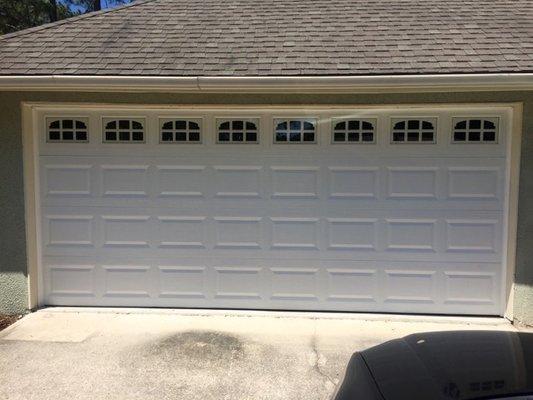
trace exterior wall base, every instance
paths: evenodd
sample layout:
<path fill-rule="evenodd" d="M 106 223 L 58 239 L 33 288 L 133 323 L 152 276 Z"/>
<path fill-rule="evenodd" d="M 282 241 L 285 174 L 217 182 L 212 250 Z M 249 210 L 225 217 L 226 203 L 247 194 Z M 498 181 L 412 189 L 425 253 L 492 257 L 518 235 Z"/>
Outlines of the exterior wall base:
<path fill-rule="evenodd" d="M 517 284 L 515 285 L 514 302 L 514 315 L 513 322 L 515 325 L 533 327 L 533 285 Z"/>
<path fill-rule="evenodd" d="M 27 284 L 27 278 L 22 272 L 0 272 L 0 313 L 11 314 L 20 314 L 25 313 L 28 309 Z"/>

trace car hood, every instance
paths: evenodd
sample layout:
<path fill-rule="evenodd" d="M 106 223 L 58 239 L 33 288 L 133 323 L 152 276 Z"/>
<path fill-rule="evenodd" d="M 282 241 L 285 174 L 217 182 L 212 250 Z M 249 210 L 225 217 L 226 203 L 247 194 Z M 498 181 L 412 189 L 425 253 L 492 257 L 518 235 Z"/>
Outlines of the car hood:
<path fill-rule="evenodd" d="M 415 334 L 365 350 L 361 354 L 385 400 L 448 399 L 478 399 L 529 393 L 533 393 L 533 333 L 504 332 L 500 331 L 454 331 Z"/>

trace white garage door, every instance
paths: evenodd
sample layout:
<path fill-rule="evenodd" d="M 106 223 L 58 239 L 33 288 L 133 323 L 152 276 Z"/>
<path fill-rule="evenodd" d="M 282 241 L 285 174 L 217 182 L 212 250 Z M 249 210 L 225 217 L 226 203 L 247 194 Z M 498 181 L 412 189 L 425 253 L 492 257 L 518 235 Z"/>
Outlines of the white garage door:
<path fill-rule="evenodd" d="M 58 305 L 138 306 L 366 311 L 465 314 L 502 314 L 503 308 L 506 244 L 506 146 L 510 130 L 508 109 L 463 107 L 449 108 L 252 109 L 163 108 L 43 108 L 35 115 L 39 138 L 41 271 L 43 304 Z"/>

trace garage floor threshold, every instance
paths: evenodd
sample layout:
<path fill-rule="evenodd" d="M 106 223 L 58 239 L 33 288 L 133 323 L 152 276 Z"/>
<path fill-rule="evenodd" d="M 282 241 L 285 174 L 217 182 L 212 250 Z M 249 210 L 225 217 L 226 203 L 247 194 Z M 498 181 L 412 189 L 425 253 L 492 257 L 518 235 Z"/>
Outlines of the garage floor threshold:
<path fill-rule="evenodd" d="M 419 314 L 401 314 L 345 312 L 299 311 L 259 310 L 222 309 L 170 308 L 90 307 L 74 307 L 53 306 L 40 309 L 49 313 L 74 313 L 137 314 L 197 316 L 216 316 L 266 318 L 311 319 L 320 319 L 395 322 L 450 323 L 484 325 L 512 325 L 511 321 L 504 317 L 490 316 L 433 315 Z"/>

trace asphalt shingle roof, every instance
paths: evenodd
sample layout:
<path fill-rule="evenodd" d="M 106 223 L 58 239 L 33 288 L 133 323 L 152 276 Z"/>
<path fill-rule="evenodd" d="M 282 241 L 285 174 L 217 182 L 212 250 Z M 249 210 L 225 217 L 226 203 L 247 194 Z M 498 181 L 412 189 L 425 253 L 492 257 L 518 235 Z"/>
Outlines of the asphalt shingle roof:
<path fill-rule="evenodd" d="M 528 72 L 533 72 L 533 0 L 145 0 L 114 10 L 90 14 L 0 37 L 0 75 L 96 75 L 199 76 L 296 76 Z"/>

